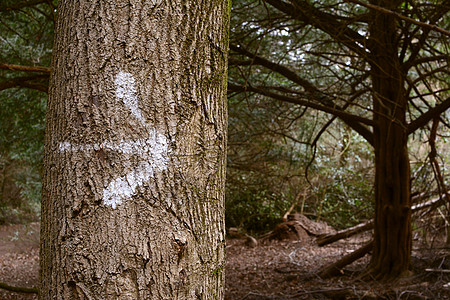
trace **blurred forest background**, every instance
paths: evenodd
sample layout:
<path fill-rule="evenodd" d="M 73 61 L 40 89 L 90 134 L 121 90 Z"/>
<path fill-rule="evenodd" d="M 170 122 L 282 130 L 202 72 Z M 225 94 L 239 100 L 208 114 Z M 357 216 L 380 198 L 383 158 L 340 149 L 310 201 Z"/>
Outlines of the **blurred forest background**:
<path fill-rule="evenodd" d="M 290 208 L 316 220 L 323 220 L 339 230 L 373 218 L 374 155 L 372 147 L 363 137 L 333 115 L 311 107 L 274 99 L 270 93 L 295 96 L 308 102 L 313 97 L 331 98 L 349 112 L 365 111 L 361 116 L 370 115 L 370 88 L 367 62 L 355 53 L 323 32 L 289 17 L 263 1 L 234 0 L 232 11 L 229 65 L 229 114 L 226 204 L 226 227 L 234 227 L 253 234 L 263 233 L 273 228 Z M 56 8 L 56 0 L 1 0 L 0 8 L 0 224 L 23 223 L 39 220 L 40 215 L 40 197 L 46 102 Z M 443 35 L 421 27 L 401 20 L 401 43 L 408 44 L 404 49 L 405 62 L 414 45 L 420 45 L 420 55 L 433 58 L 412 66 L 408 74 L 409 113 L 413 116 L 417 116 L 450 97 L 449 39 Z M 450 138 L 450 113 L 448 110 L 440 115 L 436 136 L 431 137 L 431 123 L 410 135 L 409 144 L 413 196 L 422 195 L 421 201 L 437 197 L 445 197 L 444 191 L 449 188 Z M 362 37 L 366 32 L 357 22 L 365 23 L 363 19 L 351 20 L 353 15 L 364 16 L 368 8 L 344 1 L 324 0 L 307 2 L 317 11 L 337 16 L 340 21 L 349 23 Z M 439 20 L 438 26 L 449 29 L 448 1 L 415 1 L 404 1 L 402 14 L 426 22 L 434 16 Z M 450 203 L 442 201 L 436 209 L 440 210 L 435 223 L 443 229 L 449 220 Z M 436 156 L 429 156 L 433 147 L 437 149 Z M 440 5 L 447 9 L 438 17 Z M 283 67 L 295 72 L 291 77 Z"/>

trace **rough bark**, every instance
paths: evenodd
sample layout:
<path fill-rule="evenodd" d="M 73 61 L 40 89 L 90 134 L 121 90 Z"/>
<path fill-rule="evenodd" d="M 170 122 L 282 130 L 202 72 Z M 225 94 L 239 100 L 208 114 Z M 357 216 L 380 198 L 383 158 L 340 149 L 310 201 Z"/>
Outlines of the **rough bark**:
<path fill-rule="evenodd" d="M 220 0 L 212 1 L 134 1 L 93 0 L 89 1 L 60 1 L 48 104 L 45 145 L 41 239 L 41 272 L 40 299 L 223 299 L 224 241 L 224 198 L 226 131 L 226 91 L 229 2 Z"/>
<path fill-rule="evenodd" d="M 371 65 L 371 76 L 373 84 L 373 98 L 374 120 L 376 124 L 374 129 L 375 173 L 375 197 L 374 242 L 373 253 L 370 266 L 371 275 L 379 279 L 388 279 L 404 275 L 408 270 L 410 263 L 412 236 L 411 231 L 410 170 L 407 146 L 408 139 L 406 117 L 407 99 L 404 88 L 404 76 L 401 70 L 397 51 L 396 17 L 375 11 L 372 15 L 372 21 L 369 28 L 372 47 L 368 58 Z M 394 11 L 400 1 L 381 0 L 371 3 Z"/>

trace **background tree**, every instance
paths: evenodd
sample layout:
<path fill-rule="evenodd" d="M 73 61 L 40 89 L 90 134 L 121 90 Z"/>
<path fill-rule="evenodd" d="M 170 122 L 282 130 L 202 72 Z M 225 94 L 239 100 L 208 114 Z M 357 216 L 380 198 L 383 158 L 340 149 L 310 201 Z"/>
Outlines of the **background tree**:
<path fill-rule="evenodd" d="M 85 299 L 122 298 L 133 299 L 223 299 L 225 150 L 226 144 L 226 88 L 229 2 L 225 1 L 211 1 L 200 3 L 193 1 L 135 1 L 124 3 L 120 1 L 60 1 L 58 11 L 46 127 L 41 230 L 41 299 Z"/>
<path fill-rule="evenodd" d="M 401 276 L 408 271 L 411 251 L 411 208 L 410 165 L 408 151 L 408 138 L 435 118 L 443 126 L 448 126 L 445 112 L 450 106 L 448 79 L 448 31 L 442 28 L 448 21 L 449 1 L 438 2 L 424 1 L 373 1 L 368 9 L 364 3 L 353 4 L 334 1 L 323 1 L 317 2 L 294 0 L 288 1 L 268 0 L 260 6 L 251 1 L 240 3 L 242 9 L 253 6 L 255 12 L 249 20 L 236 29 L 230 46 L 237 68 L 229 85 L 230 92 L 237 93 L 257 94 L 273 99 L 295 104 L 332 115 L 323 126 L 328 127 L 338 119 L 363 137 L 374 148 L 375 177 L 374 181 L 375 217 L 374 247 L 369 273 L 379 279 Z"/>

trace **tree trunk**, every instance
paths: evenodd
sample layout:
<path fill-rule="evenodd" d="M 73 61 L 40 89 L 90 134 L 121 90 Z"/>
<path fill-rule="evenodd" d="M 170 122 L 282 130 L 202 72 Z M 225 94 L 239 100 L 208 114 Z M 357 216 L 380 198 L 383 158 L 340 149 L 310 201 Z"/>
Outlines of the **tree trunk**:
<path fill-rule="evenodd" d="M 407 104 L 407 99 L 404 88 L 404 77 L 401 70 L 397 52 L 398 44 L 395 17 L 373 11 L 370 35 L 374 46 L 369 57 L 371 65 L 371 76 L 373 83 L 373 97 L 374 119 L 376 123 L 374 130 L 375 168 L 375 211 L 374 246 L 370 269 L 372 275 L 379 279 L 386 279 L 401 276 L 407 273 L 410 263 L 412 237 L 411 232 L 410 170 L 407 146 L 406 112 Z M 373 3 L 395 11 L 400 1 L 380 0 Z"/>
<path fill-rule="evenodd" d="M 224 273 L 224 198 L 226 131 L 226 90 L 229 14 L 230 3 L 222 0 L 201 1 L 175 0 L 130 1 L 93 0 L 59 2 L 46 128 L 42 210 L 40 299 L 223 299 Z"/>

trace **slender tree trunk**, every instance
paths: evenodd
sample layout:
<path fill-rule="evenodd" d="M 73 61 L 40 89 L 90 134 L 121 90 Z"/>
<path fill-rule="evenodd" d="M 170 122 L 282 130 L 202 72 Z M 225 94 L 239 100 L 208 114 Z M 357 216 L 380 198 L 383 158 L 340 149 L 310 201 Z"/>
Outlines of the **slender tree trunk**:
<path fill-rule="evenodd" d="M 59 1 L 52 74 L 48 104 L 42 210 L 40 299 L 223 299 L 224 240 L 224 196 L 226 133 L 226 91 L 229 3 L 223 0 L 198 1 L 188 0 L 117 1 L 109 0 Z"/>
<path fill-rule="evenodd" d="M 404 77 L 401 70 L 397 52 L 398 47 L 397 43 L 396 22 L 395 17 L 375 12 L 374 11 L 370 28 L 370 33 L 374 46 L 370 53 L 371 72 L 373 88 L 374 118 L 377 124 L 374 129 L 375 164 L 376 168 L 375 181 L 375 211 L 374 246 L 370 269 L 372 275 L 379 279 L 386 279 L 401 276 L 407 273 L 410 263 L 412 237 L 411 233 L 410 170 L 407 147 L 406 114 L 407 100 L 404 89 Z M 400 1 L 379 0 L 375 4 L 391 9 L 395 9 Z"/>

